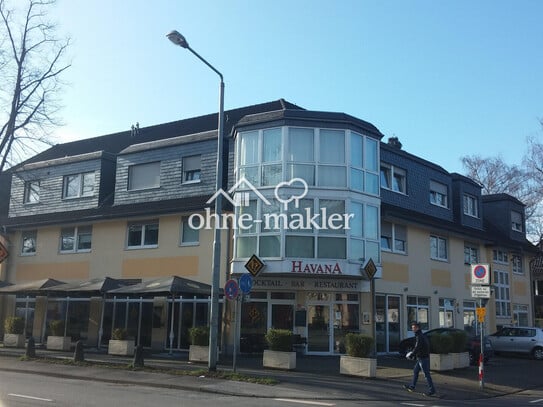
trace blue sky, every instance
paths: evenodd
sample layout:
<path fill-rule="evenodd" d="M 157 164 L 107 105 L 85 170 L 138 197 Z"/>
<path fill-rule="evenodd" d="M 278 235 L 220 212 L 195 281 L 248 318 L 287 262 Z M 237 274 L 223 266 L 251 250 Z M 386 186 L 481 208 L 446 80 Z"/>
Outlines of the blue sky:
<path fill-rule="evenodd" d="M 220 1 L 154 0 L 59 0 L 51 16 L 59 23 L 59 33 L 71 36 L 73 43 L 70 53 L 72 66 L 63 78 L 71 85 L 64 91 L 62 117 L 66 125 L 55 132 L 58 140 L 74 140 L 127 130 L 138 121 L 141 127 L 216 112 L 218 108 L 219 77 L 189 52 L 170 43 L 164 35 L 174 29 L 184 34 L 192 48 L 223 73 L 225 81 L 225 110 L 283 98 L 307 109 L 344 112 L 373 123 L 387 137 L 398 136 L 406 151 L 434 162 L 451 172 L 462 172 L 460 157 L 470 154 L 502 156 L 508 164 L 520 164 L 527 136 L 543 136 L 538 119 L 543 117 L 543 23 L 543 0 L 368 1 L 275 0 L 271 1 L 239 0 Z"/>

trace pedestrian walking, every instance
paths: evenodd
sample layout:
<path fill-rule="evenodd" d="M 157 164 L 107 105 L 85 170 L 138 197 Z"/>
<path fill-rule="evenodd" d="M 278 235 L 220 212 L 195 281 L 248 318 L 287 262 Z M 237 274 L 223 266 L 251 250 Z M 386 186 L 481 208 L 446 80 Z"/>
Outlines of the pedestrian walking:
<path fill-rule="evenodd" d="M 416 387 L 420 371 L 422 370 L 426 379 L 428 386 L 428 391 L 423 394 L 428 396 L 435 395 L 435 389 L 430 372 L 430 357 L 429 359 L 430 352 L 429 341 L 423 334 L 419 322 L 412 322 L 411 328 L 415 335 L 415 345 L 412 351 L 407 353 L 406 357 L 411 360 L 416 359 L 416 363 L 413 369 L 413 377 L 410 385 L 404 385 L 404 388 L 409 391 L 414 391 Z"/>

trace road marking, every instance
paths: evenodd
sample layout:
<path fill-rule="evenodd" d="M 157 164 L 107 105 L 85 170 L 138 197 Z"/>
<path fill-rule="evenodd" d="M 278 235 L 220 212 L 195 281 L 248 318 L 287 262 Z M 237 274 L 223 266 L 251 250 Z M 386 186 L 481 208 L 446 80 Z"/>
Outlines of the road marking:
<path fill-rule="evenodd" d="M 277 398 L 273 400 L 279 401 L 295 403 L 304 404 L 314 405 L 327 406 L 334 406 L 337 404 L 312 401 L 289 399 L 287 399 Z"/>
<path fill-rule="evenodd" d="M 411 403 L 405 402 L 400 403 L 403 405 L 419 407 L 423 407 L 426 405 L 424 404 Z"/>
<path fill-rule="evenodd" d="M 54 400 L 50 399 L 42 398 L 30 396 L 18 394 L 10 393 L 9 392 L 8 396 L 17 397 L 28 399 L 37 400 L 42 401 L 51 402 Z"/>
<path fill-rule="evenodd" d="M 543 399 L 537 399 L 539 400 L 533 400 L 529 402 L 531 403 L 538 403 L 543 401 Z"/>

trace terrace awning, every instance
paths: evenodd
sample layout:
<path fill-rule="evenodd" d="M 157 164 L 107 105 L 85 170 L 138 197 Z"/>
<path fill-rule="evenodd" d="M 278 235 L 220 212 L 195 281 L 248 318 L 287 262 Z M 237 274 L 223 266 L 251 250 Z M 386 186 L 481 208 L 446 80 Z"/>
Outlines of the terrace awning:
<path fill-rule="evenodd" d="M 109 290 L 107 294 L 114 295 L 120 294 L 149 295 L 173 295 L 173 296 L 186 294 L 191 295 L 211 295 L 211 287 L 210 285 L 199 282 L 176 276 L 172 276 L 146 281 L 138 284 L 122 287 L 115 289 Z"/>

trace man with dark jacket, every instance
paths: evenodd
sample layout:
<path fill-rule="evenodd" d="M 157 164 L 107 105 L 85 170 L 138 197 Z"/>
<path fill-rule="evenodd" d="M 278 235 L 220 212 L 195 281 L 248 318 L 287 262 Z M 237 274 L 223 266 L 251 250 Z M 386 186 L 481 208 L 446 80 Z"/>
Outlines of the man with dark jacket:
<path fill-rule="evenodd" d="M 420 371 L 422 370 L 426 379 L 428 386 L 428 391 L 423 394 L 430 396 L 435 394 L 435 388 L 430 373 L 430 358 L 429 360 L 430 349 L 428 339 L 423 334 L 420 328 L 420 324 L 418 322 L 414 322 L 410 325 L 415 335 L 415 345 L 412 351 L 407 353 L 406 357 L 409 359 L 416 359 L 416 363 L 413 369 L 413 377 L 410 385 L 403 385 L 409 391 L 414 391 L 417 383 Z"/>

